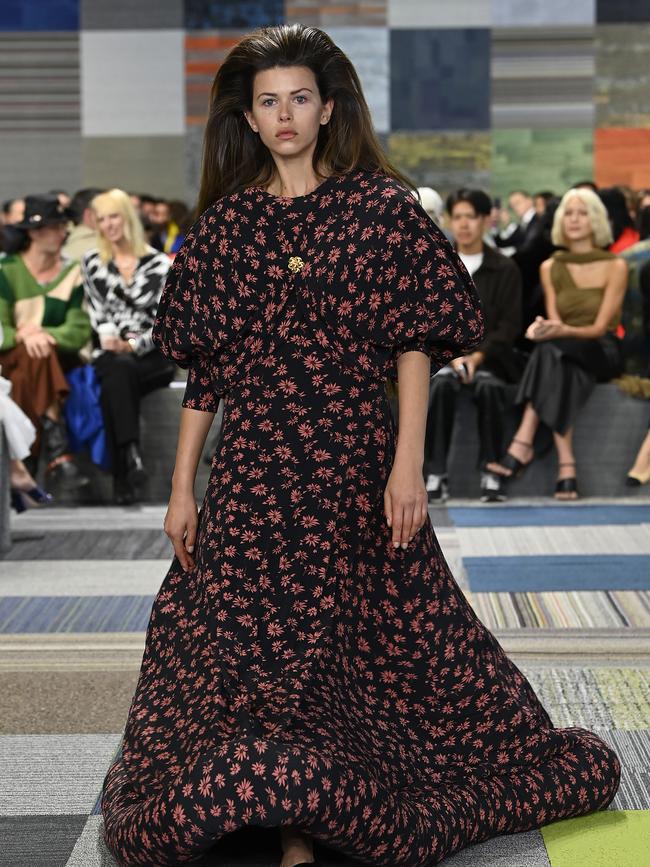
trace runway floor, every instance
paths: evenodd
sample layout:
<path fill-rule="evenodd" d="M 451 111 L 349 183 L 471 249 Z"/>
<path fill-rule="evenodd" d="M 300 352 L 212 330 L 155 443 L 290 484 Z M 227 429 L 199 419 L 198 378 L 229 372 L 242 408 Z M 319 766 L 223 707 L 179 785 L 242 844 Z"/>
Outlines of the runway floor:
<path fill-rule="evenodd" d="M 456 501 L 429 511 L 453 573 L 474 607 L 532 683 L 557 725 L 582 725 L 596 731 L 617 749 L 624 768 L 621 788 L 609 811 L 475 846 L 444 862 L 456 867 L 647 867 L 650 848 L 650 496 L 621 501 L 584 501 L 566 506 L 544 501 L 519 501 L 497 506 L 478 506 Z M 14 546 L 0 564 L 0 862 L 13 867 L 116 867 L 102 844 L 98 797 L 105 770 L 118 747 L 139 667 L 150 605 L 165 573 L 171 549 L 162 532 L 163 506 L 127 508 L 50 509 L 27 513 L 13 519 Z M 278 832 L 247 833 L 230 837 L 199 863 L 203 867 L 274 867 L 280 860 Z M 322 848 L 317 852 L 321 866 L 352 865 L 350 860 Z"/>

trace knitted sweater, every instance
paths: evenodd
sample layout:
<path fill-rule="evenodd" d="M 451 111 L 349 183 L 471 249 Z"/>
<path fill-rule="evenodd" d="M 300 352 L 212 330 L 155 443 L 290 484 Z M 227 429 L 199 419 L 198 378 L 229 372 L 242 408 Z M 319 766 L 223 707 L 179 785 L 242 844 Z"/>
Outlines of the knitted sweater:
<path fill-rule="evenodd" d="M 75 261 L 67 262 L 55 279 L 42 286 L 30 272 L 19 254 L 5 256 L 0 262 L 0 321 L 2 336 L 0 351 L 8 350 L 16 346 L 15 335 L 17 327 L 26 324 L 39 325 L 55 339 L 59 348 L 65 352 L 78 352 L 87 342 L 91 335 L 90 319 L 82 308 L 83 290 L 79 263 Z"/>

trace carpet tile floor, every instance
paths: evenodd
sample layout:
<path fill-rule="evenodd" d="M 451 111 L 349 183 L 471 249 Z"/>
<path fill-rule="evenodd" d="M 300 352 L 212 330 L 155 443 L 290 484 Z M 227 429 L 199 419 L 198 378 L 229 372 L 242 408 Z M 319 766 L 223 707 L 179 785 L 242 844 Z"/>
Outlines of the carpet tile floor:
<path fill-rule="evenodd" d="M 473 846 L 443 863 L 459 867 L 649 867 L 650 840 L 650 500 L 591 502 L 565 506 L 536 500 L 492 507 L 453 503 L 429 511 L 451 569 L 473 607 L 524 672 L 557 725 L 580 725 L 594 730 L 617 750 L 623 765 L 622 785 L 609 811 Z M 98 796 L 105 771 L 117 750 L 138 674 L 150 606 L 167 569 L 171 548 L 161 531 L 164 507 L 48 509 L 13 518 L 14 545 L 0 564 L 0 862 L 15 867 L 117 867 L 102 841 Z M 209 867 L 271 867 L 280 861 L 278 832 L 249 829 L 226 839 L 195 865 Z M 323 867 L 352 867 L 352 861 L 322 846 L 316 852 Z"/>

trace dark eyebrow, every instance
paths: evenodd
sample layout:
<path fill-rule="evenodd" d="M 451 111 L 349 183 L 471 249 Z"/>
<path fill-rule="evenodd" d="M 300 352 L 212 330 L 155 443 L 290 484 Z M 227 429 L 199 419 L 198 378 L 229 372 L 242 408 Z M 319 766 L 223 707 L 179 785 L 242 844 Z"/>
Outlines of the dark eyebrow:
<path fill-rule="evenodd" d="M 290 95 L 294 95 L 302 91 L 307 91 L 312 93 L 312 89 L 305 87 L 290 92 Z M 277 93 L 264 92 L 259 94 L 258 97 L 259 98 L 263 96 L 270 96 L 274 97 L 277 96 Z"/>

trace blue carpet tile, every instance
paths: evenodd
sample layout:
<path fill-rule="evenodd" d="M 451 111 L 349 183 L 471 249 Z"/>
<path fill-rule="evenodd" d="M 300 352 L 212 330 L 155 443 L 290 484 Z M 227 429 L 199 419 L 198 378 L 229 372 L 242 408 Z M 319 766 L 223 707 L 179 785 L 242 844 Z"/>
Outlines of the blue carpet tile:
<path fill-rule="evenodd" d="M 561 591 L 634 590 L 650 589 L 650 555 L 593 555 L 560 556 L 464 557 L 463 562 L 467 572 L 470 590 L 474 592 L 528 592 Z"/>
<path fill-rule="evenodd" d="M 625 525 L 636 525 L 650 522 L 650 505 L 572 505 L 568 506 L 494 506 L 481 508 L 471 507 L 449 507 L 449 514 L 455 525 L 461 527 L 553 526 Z"/>
<path fill-rule="evenodd" d="M 154 596 L 93 596 L 89 597 L 65 596 L 53 597 L 44 596 L 40 597 L 0 597 L 0 633 L 69 633 L 92 632 L 104 633 L 121 632 L 142 632 L 146 631 Z"/>

